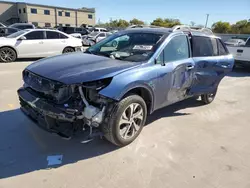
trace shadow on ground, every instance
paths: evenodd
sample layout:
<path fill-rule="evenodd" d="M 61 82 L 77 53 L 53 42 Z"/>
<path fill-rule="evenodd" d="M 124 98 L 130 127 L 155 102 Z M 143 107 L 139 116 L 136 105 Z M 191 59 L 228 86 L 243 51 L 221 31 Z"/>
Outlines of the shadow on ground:
<path fill-rule="evenodd" d="M 52 166 L 55 168 L 65 165 L 92 158 L 112 152 L 118 148 L 105 140 L 97 139 L 87 144 L 80 144 L 81 138 L 78 137 L 68 141 L 62 139 L 57 136 L 45 132 L 36 126 L 34 122 L 29 119 L 18 109 L 2 112 L 0 112 L 1 131 L 0 134 L 0 178 L 7 178 L 28 173 L 34 171 L 48 169 L 47 156 L 54 155 L 63 155 L 62 164 L 57 166 Z M 200 106 L 202 102 L 192 99 L 190 99 L 185 101 L 172 105 L 157 111 L 148 118 L 147 125 L 160 118 L 175 116 L 187 115 L 189 114 L 179 113 L 177 111 L 183 108 Z"/>
<path fill-rule="evenodd" d="M 43 58 L 19 58 L 15 61 L 22 62 L 32 61 L 33 62 L 38 60 Z"/>
<path fill-rule="evenodd" d="M 231 72 L 226 76 L 233 77 L 250 77 L 250 68 L 236 67 L 238 68 L 234 68 L 232 72 Z"/>

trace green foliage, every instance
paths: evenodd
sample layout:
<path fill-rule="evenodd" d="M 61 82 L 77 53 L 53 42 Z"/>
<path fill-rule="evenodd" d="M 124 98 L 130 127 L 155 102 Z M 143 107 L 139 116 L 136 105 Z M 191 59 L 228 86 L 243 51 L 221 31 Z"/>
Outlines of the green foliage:
<path fill-rule="evenodd" d="M 142 21 L 138 19 L 135 18 L 131 20 L 128 22 L 132 25 L 144 25 L 145 24 L 144 21 Z"/>
<path fill-rule="evenodd" d="M 167 27 L 170 28 L 176 25 L 181 25 L 180 20 L 176 19 L 167 19 L 169 18 L 164 19 L 160 18 L 156 18 L 151 24 L 151 25 L 163 27 Z"/>
<path fill-rule="evenodd" d="M 243 20 L 236 22 L 236 24 L 229 25 L 231 24 L 227 22 L 224 22 L 220 21 L 213 24 L 212 27 L 213 32 L 218 33 L 224 33 L 241 34 L 250 34 L 250 23 L 246 20 Z"/>
<path fill-rule="evenodd" d="M 228 22 L 224 22 L 220 21 L 215 23 L 212 25 L 212 28 L 213 32 L 218 33 L 229 33 L 231 29 L 230 23 Z"/>
<path fill-rule="evenodd" d="M 236 23 L 231 25 L 230 24 L 229 22 L 225 22 L 219 21 L 215 23 L 212 25 L 212 29 L 214 33 L 225 33 L 244 34 L 250 34 L 250 23 L 246 20 L 241 20 Z M 131 19 L 133 20 L 127 21 L 122 19 L 116 20 L 110 20 L 110 21 L 106 23 L 101 23 L 99 20 L 99 22 L 96 26 L 104 27 L 109 28 L 125 28 L 129 26 L 130 25 L 145 25 L 145 22 L 142 21 L 136 18 Z M 170 28 L 176 25 L 181 25 L 181 24 L 180 20 L 176 19 L 162 18 L 156 18 L 151 24 L 151 25 Z M 194 23 L 196 22 L 191 21 L 189 25 L 194 26 L 205 27 L 202 25 L 198 25 Z"/>

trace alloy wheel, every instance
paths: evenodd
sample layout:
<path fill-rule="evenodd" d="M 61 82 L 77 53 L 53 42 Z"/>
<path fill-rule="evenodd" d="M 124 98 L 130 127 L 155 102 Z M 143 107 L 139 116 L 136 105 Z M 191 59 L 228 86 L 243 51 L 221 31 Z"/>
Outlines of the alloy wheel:
<path fill-rule="evenodd" d="M 15 52 L 12 50 L 8 48 L 4 48 L 2 49 L 1 49 L 0 53 L 0 57 L 3 62 L 10 62 L 14 60 L 15 58 Z"/>
<path fill-rule="evenodd" d="M 142 106 L 138 103 L 133 103 L 129 105 L 122 114 L 122 115 L 119 122 L 119 132 L 121 137 L 126 140 L 129 139 L 133 138 L 140 129 L 140 128 L 142 125 L 144 114 Z"/>

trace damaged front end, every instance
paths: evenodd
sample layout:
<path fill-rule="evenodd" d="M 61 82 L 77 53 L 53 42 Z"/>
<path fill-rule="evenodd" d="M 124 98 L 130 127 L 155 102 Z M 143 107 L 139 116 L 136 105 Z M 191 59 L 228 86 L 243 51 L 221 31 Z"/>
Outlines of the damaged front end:
<path fill-rule="evenodd" d="M 18 93 L 22 110 L 33 119 L 36 120 L 39 126 L 47 131 L 56 133 L 65 138 L 71 138 L 73 134 L 81 130 L 89 129 L 91 134 L 93 127 L 98 128 L 103 122 L 107 113 L 107 109 L 114 100 L 101 96 L 98 92 L 110 84 L 111 78 L 101 80 L 97 81 L 79 84 L 68 85 L 41 77 L 29 71 L 25 70 L 23 72 L 24 86 L 18 90 Z"/>

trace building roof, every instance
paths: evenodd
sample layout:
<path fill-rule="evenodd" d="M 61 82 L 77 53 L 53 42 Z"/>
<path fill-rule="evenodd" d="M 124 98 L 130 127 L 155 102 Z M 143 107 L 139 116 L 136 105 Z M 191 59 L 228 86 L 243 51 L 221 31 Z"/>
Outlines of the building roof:
<path fill-rule="evenodd" d="M 95 8 L 88 8 L 84 7 L 76 9 L 74 8 L 61 7 L 57 6 L 44 5 L 31 3 L 22 2 L 18 2 L 2 1 L 0 0 L 0 3 L 18 4 L 23 4 L 31 6 L 38 6 L 48 8 L 53 8 L 62 9 L 76 11 L 86 12 L 95 13 Z"/>

